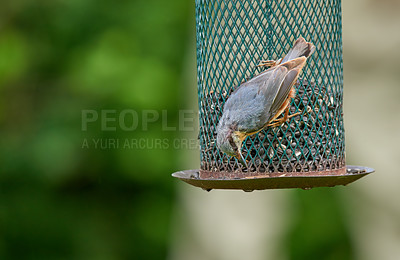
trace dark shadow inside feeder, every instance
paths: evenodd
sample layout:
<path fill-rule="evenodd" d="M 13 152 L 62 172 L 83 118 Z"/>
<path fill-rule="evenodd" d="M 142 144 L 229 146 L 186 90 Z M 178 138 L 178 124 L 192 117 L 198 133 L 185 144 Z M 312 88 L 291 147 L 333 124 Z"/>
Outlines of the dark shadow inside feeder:
<path fill-rule="evenodd" d="M 205 139 L 208 148 L 202 151 L 201 170 L 215 172 L 235 172 L 244 173 L 248 176 L 254 176 L 262 173 L 291 172 L 302 173 L 339 169 L 345 167 L 344 148 L 344 133 L 342 125 L 336 125 L 342 121 L 337 119 L 342 117 L 341 105 L 336 104 L 341 101 L 341 96 L 335 96 L 324 88 L 318 88 L 315 83 L 300 79 L 296 84 L 296 95 L 291 104 L 289 115 L 300 111 L 300 114 L 291 118 L 279 127 L 268 128 L 246 139 L 243 144 L 242 153 L 248 164 L 248 169 L 235 159 L 219 151 L 215 144 L 216 134 L 216 127 L 218 123 L 218 119 L 222 114 L 222 105 L 231 93 L 212 93 L 205 100 L 204 109 L 206 117 L 203 125 L 213 125 L 214 127 L 210 140 Z M 201 134 L 208 135 L 203 129 Z M 227 177 L 235 177 L 230 173 Z"/>

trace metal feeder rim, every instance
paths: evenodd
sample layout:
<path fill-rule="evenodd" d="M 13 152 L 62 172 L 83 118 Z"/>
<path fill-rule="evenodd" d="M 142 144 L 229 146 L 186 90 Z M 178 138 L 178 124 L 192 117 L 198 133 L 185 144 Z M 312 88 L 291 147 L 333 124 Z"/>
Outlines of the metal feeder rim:
<path fill-rule="evenodd" d="M 172 176 L 181 180 L 191 185 L 202 188 L 205 190 L 209 191 L 213 189 L 237 189 L 247 191 L 270 189 L 297 188 L 308 189 L 316 187 L 332 187 L 338 185 L 347 185 L 375 171 L 373 168 L 358 166 L 346 165 L 346 173 L 342 174 L 322 174 L 315 173 L 300 175 L 291 175 L 287 172 L 282 172 L 281 176 L 268 176 L 267 174 L 258 176 L 250 176 L 245 178 L 225 179 L 199 179 L 199 170 L 191 170 L 179 171 L 172 174 Z"/>

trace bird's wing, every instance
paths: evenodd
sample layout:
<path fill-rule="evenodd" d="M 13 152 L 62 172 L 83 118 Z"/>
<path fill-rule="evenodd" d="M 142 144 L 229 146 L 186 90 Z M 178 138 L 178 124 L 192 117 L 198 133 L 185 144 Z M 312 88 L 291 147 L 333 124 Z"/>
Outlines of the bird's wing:
<path fill-rule="evenodd" d="M 288 72 L 284 74 L 284 79 L 279 86 L 279 90 L 276 95 L 274 99 L 270 108 L 271 116 L 272 118 L 279 109 L 280 109 L 282 105 L 287 98 L 292 87 L 295 83 L 301 71 L 305 64 L 307 59 L 304 57 L 300 57 L 280 65 L 276 68 L 282 67 L 286 68 Z"/>
<path fill-rule="evenodd" d="M 278 93 L 288 71 L 287 67 L 283 66 L 277 66 L 261 74 L 249 81 L 249 90 L 254 89 L 255 90 L 254 94 L 255 96 L 254 100 L 250 100 L 249 106 L 256 108 L 251 116 L 257 118 L 258 123 L 256 128 L 259 129 L 263 127 L 269 120 L 271 116 L 271 107 Z M 254 103 L 257 102 L 257 104 Z"/>
<path fill-rule="evenodd" d="M 282 83 L 287 73 L 287 67 L 281 66 L 265 72 L 240 85 L 229 97 L 224 106 L 223 119 L 225 124 L 231 124 L 236 126 L 236 130 L 247 133 L 258 131 L 265 125 L 265 121 L 270 117 L 270 112 L 271 105 L 279 90 L 279 87 Z"/>
<path fill-rule="evenodd" d="M 262 92 L 265 98 L 265 103 L 268 104 L 272 104 L 274 101 L 279 91 L 280 87 L 284 80 L 288 70 L 285 66 L 279 66 L 273 69 L 273 71 L 269 77 L 264 79 L 264 80 L 260 85 L 259 92 Z M 266 107 L 267 110 L 270 107 Z"/>

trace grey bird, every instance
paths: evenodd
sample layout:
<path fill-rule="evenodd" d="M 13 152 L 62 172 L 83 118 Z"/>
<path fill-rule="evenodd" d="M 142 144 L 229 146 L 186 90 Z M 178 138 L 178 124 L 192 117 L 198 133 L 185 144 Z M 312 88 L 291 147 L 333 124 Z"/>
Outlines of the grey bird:
<path fill-rule="evenodd" d="M 246 137 L 257 133 L 263 129 L 269 127 L 275 127 L 280 125 L 287 121 L 287 119 L 297 114 L 289 115 L 290 103 L 296 92 L 293 86 L 296 82 L 302 69 L 306 63 L 307 59 L 315 50 L 315 46 L 311 43 L 305 41 L 303 37 L 299 37 L 295 42 L 293 46 L 284 57 L 276 61 L 262 61 L 261 66 L 270 66 L 270 68 L 240 85 L 229 97 L 224 106 L 223 113 L 217 128 L 217 147 L 226 154 L 237 158 L 246 167 L 248 166 L 241 153 L 242 144 Z M 277 119 L 284 111 L 285 113 L 282 118 Z"/>

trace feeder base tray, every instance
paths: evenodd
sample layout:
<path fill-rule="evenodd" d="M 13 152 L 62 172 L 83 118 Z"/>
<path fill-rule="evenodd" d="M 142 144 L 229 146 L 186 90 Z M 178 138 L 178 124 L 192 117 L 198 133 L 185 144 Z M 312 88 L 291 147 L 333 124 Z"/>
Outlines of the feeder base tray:
<path fill-rule="evenodd" d="M 317 172 L 304 174 L 300 175 L 295 173 L 283 172 L 278 176 L 275 173 L 272 177 L 267 172 L 265 175 L 251 176 L 243 178 L 227 179 L 201 179 L 199 170 L 189 170 L 176 172 L 172 174 L 173 177 L 178 178 L 189 184 L 203 189 L 209 191 L 213 189 L 239 189 L 247 192 L 255 190 L 273 189 L 294 188 L 310 189 L 316 187 L 332 187 L 338 185 L 346 185 L 355 181 L 362 177 L 374 172 L 374 169 L 368 167 L 358 166 L 352 166 L 348 165 L 346 168 L 346 172 L 340 174 L 334 173 L 330 174 L 326 172 L 319 174 Z"/>

